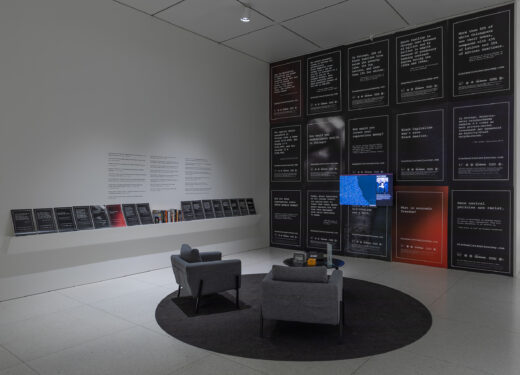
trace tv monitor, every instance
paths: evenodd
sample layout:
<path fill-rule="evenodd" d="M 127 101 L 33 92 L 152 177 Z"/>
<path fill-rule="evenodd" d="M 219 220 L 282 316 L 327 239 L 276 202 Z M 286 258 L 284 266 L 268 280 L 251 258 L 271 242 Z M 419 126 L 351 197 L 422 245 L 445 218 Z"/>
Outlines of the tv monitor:
<path fill-rule="evenodd" d="M 391 206 L 393 202 L 393 174 L 367 174 L 365 175 L 344 175 L 340 176 L 340 205 L 366 206 Z"/>

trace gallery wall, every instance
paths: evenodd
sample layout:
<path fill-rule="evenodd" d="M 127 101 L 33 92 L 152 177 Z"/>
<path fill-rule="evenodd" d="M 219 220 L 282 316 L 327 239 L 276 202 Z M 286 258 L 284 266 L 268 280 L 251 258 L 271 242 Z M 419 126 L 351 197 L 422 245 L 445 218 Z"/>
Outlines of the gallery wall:
<path fill-rule="evenodd" d="M 505 6 L 444 21 L 272 64 L 270 76 L 271 164 L 271 244 L 286 248 L 323 251 L 327 243 L 331 243 L 335 252 L 347 255 L 509 275 L 513 275 L 515 134 L 514 129 L 514 7 Z M 339 206 L 339 175 L 376 173 L 393 172 L 395 189 L 394 207 Z"/>
<path fill-rule="evenodd" d="M 2 130 L 0 140 L 0 300 L 17 296 L 169 266 L 169 255 L 184 243 L 228 253 L 266 246 L 268 242 L 268 137 L 266 133 L 268 100 L 268 65 L 111 1 L 51 0 L 8 0 L 0 2 L 0 48 L 3 57 L 0 69 L 0 120 Z M 180 201 L 211 198 L 254 198 L 258 215 L 246 219 L 230 218 L 193 222 L 20 237 L 14 237 L 9 213 L 11 209 L 54 207 L 95 204 L 149 202 L 153 209 L 180 208 Z M 119 158 L 142 160 L 148 171 L 157 159 L 170 161 L 176 178 L 165 185 L 154 184 L 151 176 L 145 176 L 136 189 L 118 185 L 112 164 Z"/>

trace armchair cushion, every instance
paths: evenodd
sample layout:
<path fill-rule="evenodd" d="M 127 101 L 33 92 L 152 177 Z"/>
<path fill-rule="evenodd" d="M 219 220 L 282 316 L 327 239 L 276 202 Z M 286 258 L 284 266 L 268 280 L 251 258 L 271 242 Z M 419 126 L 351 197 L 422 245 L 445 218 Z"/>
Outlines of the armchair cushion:
<path fill-rule="evenodd" d="M 184 243 L 181 247 L 180 253 L 180 257 L 187 262 L 191 263 L 202 262 L 202 259 L 198 249 L 192 249 L 189 245 L 185 244 Z"/>
<path fill-rule="evenodd" d="M 328 281 L 327 271 L 326 267 L 290 267 L 274 265 L 272 268 L 272 279 L 276 281 L 300 282 L 313 283 L 327 283 Z"/>

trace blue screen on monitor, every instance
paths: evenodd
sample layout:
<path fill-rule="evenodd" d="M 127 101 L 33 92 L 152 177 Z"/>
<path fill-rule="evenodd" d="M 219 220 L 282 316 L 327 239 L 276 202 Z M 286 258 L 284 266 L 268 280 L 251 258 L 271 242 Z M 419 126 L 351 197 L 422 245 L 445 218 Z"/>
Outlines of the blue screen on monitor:
<path fill-rule="evenodd" d="M 340 176 L 340 205 L 369 206 L 391 206 L 393 201 L 393 178 L 392 174 L 372 174 L 368 175 L 344 175 Z"/>

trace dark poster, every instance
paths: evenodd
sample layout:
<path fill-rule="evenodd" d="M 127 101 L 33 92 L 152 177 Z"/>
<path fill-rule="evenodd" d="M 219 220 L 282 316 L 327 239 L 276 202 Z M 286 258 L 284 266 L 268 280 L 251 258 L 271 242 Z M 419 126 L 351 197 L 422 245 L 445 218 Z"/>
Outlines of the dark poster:
<path fill-rule="evenodd" d="M 106 205 L 106 207 L 109 219 L 110 225 L 112 227 L 125 227 L 126 225 L 125 219 L 122 210 L 122 208 L 120 204 L 114 204 L 110 205 Z"/>
<path fill-rule="evenodd" d="M 307 58 L 307 115 L 312 115 L 331 112 L 337 112 L 342 110 L 342 67 L 341 50 L 336 51 Z"/>
<path fill-rule="evenodd" d="M 94 224 L 95 229 L 104 228 L 106 228 L 110 226 L 108 216 L 106 211 L 105 206 L 99 205 L 95 205 L 97 206 L 90 206 L 91 213 Z"/>
<path fill-rule="evenodd" d="M 201 220 L 205 219 L 203 206 L 202 205 L 202 201 L 200 200 L 194 200 L 196 201 L 192 201 L 192 204 L 193 212 L 195 220 Z"/>
<path fill-rule="evenodd" d="M 337 181 L 342 170 L 342 149 L 344 134 L 344 121 L 342 117 L 337 116 L 335 117 L 319 118 L 310 120 L 308 124 L 307 147 L 307 177 L 309 181 Z"/>
<path fill-rule="evenodd" d="M 452 23 L 453 41 L 453 96 L 471 95 L 506 90 L 510 90 L 511 70 L 510 63 L 511 13 L 510 9 L 458 21 Z"/>
<path fill-rule="evenodd" d="M 31 234 L 35 233 L 35 226 L 32 209 L 16 209 L 11 211 L 11 216 L 15 235 L 24 235 Z"/>
<path fill-rule="evenodd" d="M 215 214 L 213 208 L 212 201 L 210 200 L 203 200 L 202 202 L 204 213 L 205 218 L 208 219 L 215 218 Z"/>
<path fill-rule="evenodd" d="M 230 206 L 232 213 L 233 216 L 239 216 L 241 215 L 239 207 L 238 200 L 236 199 L 230 199 Z"/>
<path fill-rule="evenodd" d="M 453 139 L 453 180 L 509 180 L 510 157 L 510 133 L 511 123 L 509 103 L 503 102 L 453 108 Z"/>
<path fill-rule="evenodd" d="M 397 121 L 396 170 L 397 176 L 397 181 L 444 181 L 444 109 L 436 110 L 397 114 Z"/>
<path fill-rule="evenodd" d="M 392 260 L 403 262 L 447 268 L 447 231 L 448 209 L 448 186 L 396 186 L 395 191 L 395 201 L 393 227 L 393 239 Z"/>
<path fill-rule="evenodd" d="M 221 200 L 212 200 L 212 203 L 216 219 L 217 218 L 224 217 L 224 213 L 223 209 L 222 202 Z"/>
<path fill-rule="evenodd" d="M 249 214 L 246 201 L 245 199 L 240 199 L 238 200 L 240 213 L 243 216 L 249 215 Z"/>
<path fill-rule="evenodd" d="M 302 231 L 301 226 L 302 214 L 301 195 L 301 191 L 297 190 L 271 190 L 271 244 L 276 245 L 300 247 Z"/>
<path fill-rule="evenodd" d="M 153 224 L 154 222 L 149 204 L 149 203 L 136 204 L 137 210 L 141 224 L 145 225 L 146 224 Z"/>
<path fill-rule="evenodd" d="M 327 243 L 330 243 L 334 252 L 341 251 L 341 207 L 339 204 L 339 191 L 307 191 L 307 247 L 311 249 L 326 250 Z"/>
<path fill-rule="evenodd" d="M 72 207 L 61 207 L 57 208 L 54 208 L 54 211 L 59 232 L 77 231 L 77 228 L 73 216 Z"/>
<path fill-rule="evenodd" d="M 286 126 L 271 128 L 271 182 L 293 181 L 297 182 L 301 181 L 301 125 Z"/>
<path fill-rule="evenodd" d="M 511 191 L 505 190 L 453 190 L 452 194 L 451 231 L 451 266 L 455 268 L 471 269 L 512 275 L 512 224 Z"/>
<path fill-rule="evenodd" d="M 290 62 L 271 66 L 270 93 L 271 121 L 299 117 L 301 116 L 302 95 L 301 88 L 301 61 L 297 60 Z"/>
<path fill-rule="evenodd" d="M 349 173 L 356 174 L 384 173 L 389 171 L 389 116 L 378 116 L 376 117 L 369 117 L 353 119 L 349 119 L 349 131 L 348 140 L 349 148 Z"/>
<path fill-rule="evenodd" d="M 94 226 L 89 206 L 75 206 L 74 208 L 73 206 L 74 219 L 75 217 L 76 225 L 78 230 L 89 230 L 94 228 Z"/>
<path fill-rule="evenodd" d="M 357 110 L 387 106 L 389 103 L 389 39 L 379 41 L 348 48 L 348 65 L 349 69 L 348 80 L 348 110 Z"/>
<path fill-rule="evenodd" d="M 133 226 L 142 224 L 141 223 L 138 214 L 136 205 L 134 204 L 123 204 L 122 207 L 125 219 L 128 226 Z"/>
<path fill-rule="evenodd" d="M 256 210 L 253 199 L 251 198 L 246 199 L 246 200 L 248 211 L 250 215 L 256 215 Z"/>
<path fill-rule="evenodd" d="M 347 213 L 347 223 L 345 226 L 345 232 L 344 239 L 346 239 L 344 246 L 344 254 L 352 256 L 382 258 L 390 261 L 391 253 L 391 240 L 389 224 L 390 224 L 390 215 L 391 209 L 387 207 L 349 206 L 344 206 Z"/>
<path fill-rule="evenodd" d="M 397 103 L 408 103 L 435 99 L 444 97 L 444 92 L 443 81 L 444 77 L 443 42 L 443 27 L 439 26 L 426 30 L 414 32 L 396 37 L 396 99 Z"/>
<path fill-rule="evenodd" d="M 195 218 L 191 201 L 181 201 L 181 206 L 183 221 L 190 221 L 195 220 Z"/>
<path fill-rule="evenodd" d="M 39 233 L 52 233 L 57 231 L 54 215 L 54 212 L 52 208 L 41 208 L 39 209 L 34 209 L 33 211 L 36 224 L 36 228 Z"/>
<path fill-rule="evenodd" d="M 233 216 L 233 212 L 231 206 L 230 200 L 225 199 L 227 200 L 222 200 L 221 199 L 223 212 L 225 217 L 229 217 Z"/>

